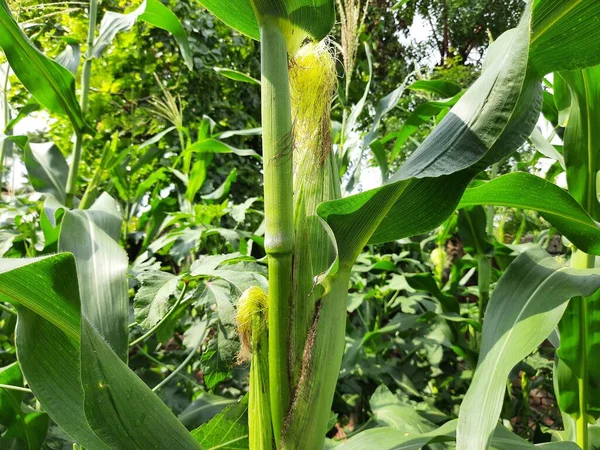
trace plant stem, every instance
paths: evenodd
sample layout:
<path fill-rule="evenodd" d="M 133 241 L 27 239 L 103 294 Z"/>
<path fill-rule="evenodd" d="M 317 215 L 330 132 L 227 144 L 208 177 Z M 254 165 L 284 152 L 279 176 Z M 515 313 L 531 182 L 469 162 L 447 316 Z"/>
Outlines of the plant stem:
<path fill-rule="evenodd" d="M 32 393 L 32 391 L 30 389 L 22 387 L 10 385 L 2 384 L 0 384 L 0 389 L 11 390 L 28 393 Z"/>
<path fill-rule="evenodd" d="M 577 380 L 578 384 L 579 408 L 579 413 L 576 422 L 576 443 L 584 450 L 588 450 L 589 446 L 587 411 L 587 403 L 589 382 L 588 378 L 587 345 L 588 332 L 587 313 L 587 302 L 585 297 L 578 297 L 571 300 L 580 302 L 580 311 L 579 318 L 580 324 L 579 328 L 580 332 L 578 345 L 579 350 L 578 354 L 579 368 Z M 571 267 L 583 269 L 588 268 L 594 268 L 595 264 L 595 256 L 587 254 L 579 250 L 575 250 L 571 260 Z"/>
<path fill-rule="evenodd" d="M 3 127 L 6 127 L 10 121 L 10 112 L 8 100 L 8 87 L 10 71 L 10 67 L 6 63 L 6 70 L 5 77 L 3 83 L 2 97 L 3 119 Z M 6 156 L 9 152 L 12 142 L 8 139 L 4 139 L 0 145 L 0 188 L 3 180 L 4 164 Z M 0 134 L 3 134 L 7 132 L 5 129 L 0 130 Z M 12 134 L 10 131 L 8 134 Z"/>
<path fill-rule="evenodd" d="M 482 323 L 484 314 L 490 295 L 490 291 L 492 267 L 492 255 L 490 254 L 479 255 L 478 262 L 478 279 L 479 301 L 479 322 Z M 494 220 L 495 210 L 494 206 L 491 205 L 486 207 L 486 217 L 487 221 L 486 226 L 486 233 L 489 243 L 493 242 L 494 226 Z M 498 163 L 494 163 L 491 168 L 490 180 L 496 179 L 498 172 Z"/>
<path fill-rule="evenodd" d="M 290 379 L 289 356 L 290 322 L 290 306 L 292 290 L 292 254 L 294 245 L 293 204 L 292 126 L 286 42 L 277 22 L 273 20 L 265 20 L 261 25 L 262 114 L 264 174 L 264 198 L 266 219 L 265 248 L 268 257 L 269 269 L 268 316 L 269 338 L 269 378 L 273 428 L 275 438 L 278 445 L 284 420 L 290 405 Z"/>
<path fill-rule="evenodd" d="M 82 70 L 80 105 L 83 117 L 87 113 L 90 85 L 92 64 L 98 9 L 98 0 L 90 0 L 89 7 L 89 13 L 88 34 L 86 55 Z M 67 183 L 66 207 L 72 207 L 74 198 L 76 193 L 76 189 L 79 167 L 81 159 L 83 147 L 83 133 L 78 129 L 75 134 L 75 142 L 73 152 L 73 159 L 69 171 Z"/>

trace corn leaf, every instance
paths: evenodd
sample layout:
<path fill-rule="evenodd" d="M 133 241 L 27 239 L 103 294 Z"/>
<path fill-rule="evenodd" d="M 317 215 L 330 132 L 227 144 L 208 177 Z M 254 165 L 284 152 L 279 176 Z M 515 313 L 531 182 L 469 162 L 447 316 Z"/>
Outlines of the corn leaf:
<path fill-rule="evenodd" d="M 118 356 L 126 362 L 128 355 L 128 321 L 129 301 L 127 279 L 128 259 L 125 252 L 113 238 L 118 238 L 121 222 L 118 218 L 118 227 L 114 227 L 116 207 L 113 200 L 106 194 L 88 210 L 66 210 L 58 245 L 59 251 L 71 252 L 75 257 L 79 283 L 82 312 L 98 330 Z M 103 204 L 109 199 L 108 204 Z"/>
<path fill-rule="evenodd" d="M 600 65 L 582 70 L 561 73 L 560 77 L 566 81 L 571 94 L 570 112 L 564 137 L 564 145 L 563 149 L 567 171 L 567 182 L 570 194 L 586 209 L 595 220 L 600 220 L 600 202 L 598 202 L 596 173 L 600 170 L 600 156 L 596 150 L 600 144 L 600 138 L 593 124 L 600 122 L 600 112 L 597 105 L 600 94 Z"/>
<path fill-rule="evenodd" d="M 505 206 L 536 211 L 579 248 L 591 254 L 600 254 L 600 227 L 577 202 L 569 193 L 554 184 L 534 175 L 518 172 L 505 175 L 476 187 L 467 189 L 460 202 L 459 208 L 481 205 Z"/>
<path fill-rule="evenodd" d="M 26 88 L 35 98 L 41 104 L 53 113 L 67 116 L 77 130 L 88 130 L 75 94 L 75 78 L 71 72 L 58 63 L 48 58 L 39 51 L 21 30 L 11 15 L 6 1 L 2 0 L 0 4 L 0 45 L 13 71 Z"/>
<path fill-rule="evenodd" d="M 485 314 L 480 355 L 474 378 L 460 409 L 457 437 L 457 449 L 481 450 L 489 447 L 491 436 L 501 411 L 506 380 L 511 369 L 545 340 L 558 323 L 566 308 L 569 299 L 575 296 L 589 296 L 600 287 L 600 270 L 580 270 L 564 267 L 539 247 L 532 247 L 517 257 L 498 282 Z"/>
<path fill-rule="evenodd" d="M 597 292 L 589 298 L 576 298 L 571 301 L 559 325 L 560 337 L 560 346 L 558 350 L 558 360 L 555 373 L 558 390 L 557 398 L 562 412 L 577 417 L 582 409 L 580 405 L 579 382 L 587 371 L 587 390 L 585 411 L 590 417 L 597 419 L 600 415 L 600 387 L 597 382 L 597 378 L 600 368 L 600 362 L 597 354 L 600 344 L 599 340 L 600 332 L 600 292 Z"/>
<path fill-rule="evenodd" d="M 290 23 L 292 27 L 300 29 L 307 35 L 316 40 L 321 40 L 330 32 L 335 20 L 335 9 L 333 0 L 231 0 L 227 2 L 220 0 L 201 0 L 200 3 L 214 15 L 232 28 L 254 39 L 259 40 L 260 36 L 258 21 L 255 15 L 255 10 L 261 21 L 269 18 L 282 19 Z"/>
<path fill-rule="evenodd" d="M 86 416 L 94 432 L 111 448 L 143 449 L 154 448 L 167 448 L 177 450 L 197 449 L 201 448 L 183 426 L 173 415 L 169 409 L 127 366 L 110 348 L 98 332 L 87 319 L 83 319 L 83 326 L 81 352 L 82 358 L 82 380 L 85 391 L 85 404 Z"/>
<path fill-rule="evenodd" d="M 541 105 L 541 79 L 536 74 L 564 67 L 566 53 L 570 53 L 569 67 L 582 67 L 600 61 L 600 53 L 593 51 L 580 56 L 579 43 L 560 31 L 567 25 L 577 30 L 573 33 L 579 36 L 579 29 L 594 26 L 593 17 L 588 17 L 582 22 L 577 21 L 579 17 L 566 12 L 561 2 L 536 2 L 533 21 L 529 4 L 518 28 L 505 33 L 490 47 L 482 75 L 460 99 L 435 130 L 411 156 L 395 175 L 382 187 L 336 201 L 324 203 L 319 207 L 319 215 L 328 222 L 336 237 L 341 263 L 350 266 L 365 244 L 386 242 L 428 231 L 443 222 L 451 213 L 470 180 L 482 169 L 507 156 L 519 147 L 533 131 Z M 530 39 L 540 40 L 548 36 L 555 36 L 562 51 L 558 53 L 548 53 L 539 47 L 530 48 Z M 584 38 L 600 44 L 599 33 L 592 33 Z M 595 2 L 578 2 L 595 8 Z M 577 2 L 573 2 L 571 11 L 578 11 Z M 536 26 L 532 33 L 531 22 Z"/>
<path fill-rule="evenodd" d="M 174 13 L 159 0 L 144 0 L 138 8 L 127 14 L 123 14 L 112 12 L 107 12 L 102 19 L 100 27 L 100 33 L 94 44 L 93 57 L 98 58 L 102 55 L 111 44 L 118 33 L 130 30 L 139 18 L 148 23 L 171 33 L 178 44 L 182 55 L 188 68 L 193 69 L 193 59 L 187 35 L 182 25 Z"/>
<path fill-rule="evenodd" d="M 18 260 L 0 259 L 0 294 L 4 300 L 11 302 L 17 307 L 19 315 L 16 337 L 19 361 L 30 387 L 50 417 L 72 438 L 87 448 L 109 449 L 94 433 L 87 422 L 83 406 L 83 389 L 80 372 L 80 309 L 75 262 L 72 255 L 61 254 L 51 257 Z"/>
<path fill-rule="evenodd" d="M 133 449 L 154 448 L 195 449 L 200 448 L 184 427 L 155 394 L 124 364 L 88 320 L 81 318 L 79 291 L 76 275 L 75 260 L 71 254 L 63 253 L 51 257 L 15 260 L 0 259 L 0 296 L 17 307 L 19 316 L 16 340 L 21 367 L 31 389 L 51 418 L 78 443 L 89 449 L 129 448 Z"/>
<path fill-rule="evenodd" d="M 214 67 L 215 72 L 227 78 L 232 80 L 250 84 L 259 85 L 261 84 L 260 81 L 246 74 L 236 70 L 218 67 Z"/>
<path fill-rule="evenodd" d="M 65 203 L 66 191 L 66 186 L 69 167 L 64 157 L 59 148 L 52 143 L 38 144 L 30 144 L 25 140 L 19 145 L 23 150 L 24 162 L 27 169 L 29 180 L 34 189 L 38 192 L 52 195 L 55 199 L 61 203 Z"/>
<path fill-rule="evenodd" d="M 597 51 L 600 38 L 600 30 L 596 25 L 600 17 L 600 3 L 595 0 L 535 0 L 532 25 L 532 62 L 539 74 L 544 75 L 553 71 L 559 71 L 579 69 L 596 65 L 600 62 L 600 56 Z"/>

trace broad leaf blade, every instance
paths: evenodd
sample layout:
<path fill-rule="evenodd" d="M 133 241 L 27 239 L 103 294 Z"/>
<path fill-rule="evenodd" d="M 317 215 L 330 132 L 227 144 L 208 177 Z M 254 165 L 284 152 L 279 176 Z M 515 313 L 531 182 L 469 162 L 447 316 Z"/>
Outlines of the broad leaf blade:
<path fill-rule="evenodd" d="M 130 30 L 139 18 L 150 24 L 167 31 L 172 34 L 178 44 L 187 66 L 191 70 L 193 67 L 193 59 L 186 32 L 174 13 L 160 2 L 160 0 L 144 0 L 138 8 L 127 14 L 123 14 L 112 12 L 107 12 L 101 22 L 100 33 L 94 45 L 93 57 L 98 58 L 102 55 L 111 44 L 118 33 Z"/>
<path fill-rule="evenodd" d="M 44 144 L 28 144 L 23 147 L 24 158 L 24 162 L 26 166 L 30 183 L 37 192 L 50 194 L 59 202 L 64 204 L 66 195 L 66 186 L 69 167 L 59 148 L 51 142 Z"/>
<path fill-rule="evenodd" d="M 19 361 L 30 387 L 51 418 L 72 438 L 87 448 L 108 449 L 98 438 L 87 423 L 83 407 L 83 387 L 81 383 L 79 353 L 80 332 L 79 295 L 76 279 L 75 262 L 72 255 L 61 254 L 51 257 L 22 260 L 0 259 L 0 293 L 4 299 L 12 303 L 18 308 L 19 318 L 16 335 L 16 344 Z"/>
<path fill-rule="evenodd" d="M 68 434 L 84 446 L 92 449 L 125 448 L 163 448 L 196 449 L 200 448 L 178 420 L 161 401 L 122 361 L 87 320 L 83 321 L 83 339 L 80 331 L 79 290 L 75 275 L 75 262 L 71 254 L 60 254 L 55 256 L 32 260 L 0 260 L 0 294 L 18 307 L 17 351 L 23 371 L 34 394 L 54 421 Z"/>
<path fill-rule="evenodd" d="M 321 40 L 330 32 L 335 20 L 335 8 L 333 0 L 231 0 L 227 2 L 220 0 L 201 0 L 201 4 L 226 24 L 240 32 L 256 40 L 260 38 L 259 28 L 255 13 L 259 16 L 259 20 L 270 19 L 281 19 L 289 23 L 292 28 L 299 28 L 294 32 L 290 32 L 290 36 L 297 34 L 292 38 L 303 40 L 299 31 L 303 30 L 304 34 L 316 40 Z"/>
<path fill-rule="evenodd" d="M 511 173 L 477 187 L 467 189 L 460 202 L 459 208 L 482 205 L 504 206 L 537 211 L 580 249 L 592 254 L 600 254 L 600 227 L 568 193 L 554 184 L 536 176 L 525 173 Z"/>
<path fill-rule="evenodd" d="M 82 380 L 85 392 L 85 406 L 86 416 L 94 432 L 111 448 L 122 448 L 143 450 L 148 448 L 191 449 L 201 448 L 178 420 L 173 415 L 167 406 L 126 365 L 110 348 L 96 329 L 87 320 L 83 318 L 82 345 Z"/>
<path fill-rule="evenodd" d="M 589 296 L 600 287 L 600 270 L 576 270 L 564 267 L 539 247 L 533 247 L 517 257 L 497 284 L 485 314 L 480 356 L 472 383 L 461 406 L 457 436 L 457 449 L 479 450 L 487 448 L 501 410 L 506 380 L 511 369 L 543 342 L 558 323 L 566 308 L 569 299 L 577 295 Z"/>
<path fill-rule="evenodd" d="M 80 296 L 83 300 L 82 305 L 82 312 L 97 328 L 116 353 L 126 362 L 128 355 L 128 313 L 129 301 L 127 279 L 128 258 L 125 252 L 104 229 L 110 232 L 112 227 L 106 227 L 103 214 L 94 214 L 94 209 L 86 211 L 66 211 L 59 240 L 59 250 L 71 252 L 75 257 L 79 282 Z"/>

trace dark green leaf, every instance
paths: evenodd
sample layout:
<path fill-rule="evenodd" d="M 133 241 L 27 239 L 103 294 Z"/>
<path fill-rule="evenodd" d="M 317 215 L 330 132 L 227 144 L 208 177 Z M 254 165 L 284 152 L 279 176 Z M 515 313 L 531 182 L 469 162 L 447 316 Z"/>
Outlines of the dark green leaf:
<path fill-rule="evenodd" d="M 0 7 L 0 45 L 13 71 L 26 88 L 36 99 L 40 103 L 52 112 L 69 117 L 75 128 L 82 131 L 87 128 L 75 94 L 75 80 L 71 72 L 56 62 L 48 58 L 38 50 L 21 30 L 10 14 L 6 1 L 2 0 Z"/>
<path fill-rule="evenodd" d="M 481 450 L 489 446 L 491 436 L 500 414 L 507 377 L 512 368 L 544 341 L 558 323 L 566 308 L 569 299 L 577 295 L 589 296 L 600 287 L 600 270 L 580 270 L 564 267 L 539 247 L 532 247 L 517 257 L 498 282 L 485 313 L 481 349 L 477 368 L 471 385 L 461 406 L 457 434 L 457 449 Z"/>
<path fill-rule="evenodd" d="M 479 187 L 467 189 L 459 204 L 459 208 L 477 205 L 484 205 L 505 206 L 538 211 L 548 221 L 580 248 L 588 253 L 600 254 L 600 227 L 568 193 L 554 184 L 533 175 L 525 173 L 511 173 L 486 183 Z"/>

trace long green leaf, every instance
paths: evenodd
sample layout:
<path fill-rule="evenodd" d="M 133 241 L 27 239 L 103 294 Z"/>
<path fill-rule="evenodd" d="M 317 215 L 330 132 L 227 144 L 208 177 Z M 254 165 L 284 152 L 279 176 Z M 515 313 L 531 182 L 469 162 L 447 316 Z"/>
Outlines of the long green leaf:
<path fill-rule="evenodd" d="M 127 279 L 128 258 L 125 252 L 114 239 L 113 215 L 96 204 L 86 211 L 77 210 L 66 211 L 58 244 L 59 251 L 68 251 L 75 256 L 79 281 L 80 297 L 82 301 L 82 312 L 94 325 L 119 357 L 126 361 L 128 356 L 128 321 L 129 301 Z M 106 201 L 106 197 L 100 197 L 99 202 Z M 115 236 L 119 236 L 120 222 Z"/>
<path fill-rule="evenodd" d="M 282 19 L 290 24 L 292 28 L 299 28 L 295 33 L 290 30 L 290 36 L 295 34 L 294 38 L 300 44 L 306 35 L 316 40 L 321 40 L 330 32 L 335 20 L 335 9 L 333 0 L 232 0 L 225 2 L 221 0 L 201 0 L 200 3 L 221 20 L 234 29 L 256 40 L 260 39 L 259 21 L 271 19 Z M 260 17 L 258 21 L 255 13 Z M 299 33 L 300 29 L 305 33 Z"/>
<path fill-rule="evenodd" d="M 537 211 L 580 249 L 593 254 L 600 254 L 600 227 L 577 202 L 569 193 L 554 184 L 534 175 L 518 172 L 505 175 L 477 187 L 467 189 L 460 201 L 459 208 L 477 205 L 485 205 L 504 206 Z"/>
<path fill-rule="evenodd" d="M 527 8 L 519 27 L 504 34 L 490 48 L 482 76 L 462 97 L 440 124 L 391 179 L 382 187 L 340 200 L 321 204 L 318 214 L 328 222 L 336 237 L 342 264 L 351 265 L 365 244 L 386 242 L 428 231 L 443 222 L 450 214 L 470 180 L 482 169 L 510 154 L 522 144 L 533 130 L 541 104 L 541 79 L 536 74 L 564 67 L 566 55 L 570 54 L 569 67 L 583 67 L 600 58 L 600 53 L 590 50 L 580 55 L 579 43 L 563 33 L 565 27 L 575 28 L 579 37 L 579 30 L 595 26 L 593 16 L 580 19 L 570 13 L 580 11 L 575 3 L 596 9 L 595 2 L 573 0 L 571 12 L 566 13 L 564 2 L 551 1 L 538 1 L 531 21 L 531 3 Z M 538 40 L 553 35 L 561 46 L 561 52 L 549 53 L 539 46 L 529 48 L 530 38 Z M 600 46 L 600 35 L 595 32 L 584 38 Z M 530 21 L 535 25 L 532 33 Z"/>
<path fill-rule="evenodd" d="M 600 17 L 600 3 L 595 0 L 535 0 L 532 27 L 532 40 L 531 47 L 533 64 L 540 75 L 544 75 L 553 71 L 559 71 L 579 69 L 596 65 L 600 63 L 600 54 L 597 50 L 600 39 L 600 30 L 597 26 L 597 22 Z"/>
<path fill-rule="evenodd" d="M 69 168 L 67 163 L 59 148 L 51 143 L 44 144 L 28 144 L 23 147 L 24 161 L 28 173 L 29 181 L 35 190 L 42 193 L 51 194 L 55 199 L 64 204 L 66 196 L 66 186 Z"/>
<path fill-rule="evenodd" d="M 122 361 L 87 319 L 81 320 L 79 313 L 80 298 L 73 255 L 64 253 L 49 257 L 31 260 L 0 260 L 0 295 L 17 306 L 19 315 L 17 334 L 17 350 L 22 369 L 32 391 L 53 420 L 68 434 L 86 448 L 103 450 L 111 448 L 128 449 L 162 448 L 195 449 L 201 448 L 177 419 L 162 402 Z"/>
<path fill-rule="evenodd" d="M 94 45 L 93 57 L 98 58 L 105 52 L 119 32 L 127 31 L 131 29 L 138 19 L 143 20 L 152 25 L 167 31 L 172 34 L 179 46 L 182 55 L 188 68 L 193 69 L 193 59 L 187 35 L 182 25 L 174 13 L 159 0 L 144 0 L 138 8 L 127 14 L 123 14 L 112 12 L 107 12 L 102 20 L 100 28 L 100 33 Z"/>
<path fill-rule="evenodd" d="M 568 300 L 576 295 L 589 296 L 600 287 L 600 270 L 577 270 L 563 266 L 539 247 L 533 247 L 517 257 L 507 270 L 496 286 L 485 314 L 480 356 L 472 383 L 461 406 L 457 435 L 457 449 L 481 450 L 487 448 L 501 410 L 506 380 L 511 369 L 545 340 L 557 324 L 566 309 Z"/>
<path fill-rule="evenodd" d="M 82 337 L 82 380 L 84 387 L 86 416 L 93 430 L 110 448 L 129 449 L 167 448 L 177 450 L 196 449 L 201 448 L 178 420 L 174 417 L 169 409 L 126 365 L 110 348 L 99 333 L 88 320 L 84 318 Z"/>
<path fill-rule="evenodd" d="M 75 94 L 75 79 L 70 71 L 44 55 L 38 50 L 21 30 L 11 15 L 6 1 L 2 0 L 0 4 L 0 45 L 13 71 L 26 88 L 36 99 L 40 103 L 52 112 L 67 116 L 77 130 L 83 130 L 88 128 L 84 119 Z"/>
<path fill-rule="evenodd" d="M 76 270 L 73 255 L 61 254 L 55 256 L 36 259 L 0 259 L 0 295 L 18 308 L 19 318 L 16 335 L 16 343 L 19 361 L 30 387 L 51 418 L 70 436 L 85 447 L 102 450 L 108 448 L 94 433 L 87 422 L 83 406 L 83 389 L 80 373 L 80 310 L 78 286 L 75 278 Z"/>

